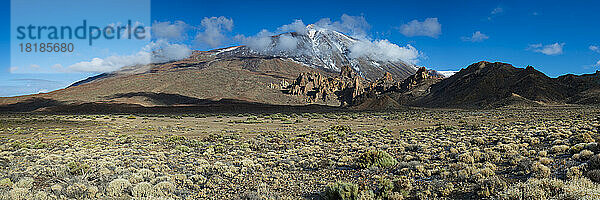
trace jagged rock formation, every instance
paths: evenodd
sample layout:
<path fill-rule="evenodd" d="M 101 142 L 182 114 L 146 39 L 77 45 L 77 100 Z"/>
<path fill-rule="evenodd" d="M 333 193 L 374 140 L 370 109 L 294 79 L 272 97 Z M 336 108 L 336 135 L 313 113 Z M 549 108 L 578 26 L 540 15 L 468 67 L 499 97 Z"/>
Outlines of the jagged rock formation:
<path fill-rule="evenodd" d="M 401 92 L 406 92 L 418 87 L 422 85 L 426 82 L 432 80 L 440 80 L 444 78 L 436 74 L 431 73 L 431 70 L 427 70 L 425 67 L 421 67 L 414 75 L 410 76 L 403 81 L 398 83 L 397 88 L 397 90 Z"/>
<path fill-rule="evenodd" d="M 343 66 L 339 76 L 333 77 L 326 77 L 318 73 L 303 73 L 299 75 L 295 82 L 287 87 L 285 92 L 292 95 L 303 96 L 309 103 L 322 102 L 326 102 L 332 100 L 338 100 L 341 107 L 352 107 L 356 109 L 384 109 L 397 108 L 401 107 L 401 103 L 407 103 L 409 99 L 413 99 L 421 95 L 428 90 L 429 86 L 437 82 L 441 79 L 423 67 L 418 70 L 415 74 L 402 81 L 395 81 L 390 73 L 385 73 L 381 78 L 371 82 L 359 76 L 348 66 Z"/>
<path fill-rule="evenodd" d="M 339 101 L 343 105 L 350 104 L 355 97 L 364 93 L 365 85 L 368 81 L 358 75 L 348 66 L 343 66 L 339 76 L 335 77 L 327 77 L 317 72 L 301 73 L 295 81 L 287 87 L 286 87 L 284 91 L 289 94 L 305 97 L 305 99 L 308 103 Z"/>
<path fill-rule="evenodd" d="M 367 109 L 371 109 L 376 110 L 398 108 L 407 105 L 420 98 L 428 94 L 430 86 L 437 83 L 443 79 L 432 70 L 428 70 L 424 67 L 421 67 L 416 73 L 408 77 L 402 81 L 395 81 L 388 75 L 386 75 L 375 82 L 368 91 L 353 100 L 353 108 L 362 110 Z"/>

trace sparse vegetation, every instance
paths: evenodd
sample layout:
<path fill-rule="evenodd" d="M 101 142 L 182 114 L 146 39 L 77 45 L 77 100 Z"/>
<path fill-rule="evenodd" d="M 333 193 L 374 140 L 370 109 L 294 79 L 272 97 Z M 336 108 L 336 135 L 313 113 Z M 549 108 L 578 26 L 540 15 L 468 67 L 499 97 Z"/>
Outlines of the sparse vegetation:
<path fill-rule="evenodd" d="M 44 115 L 2 114 L 0 130 L 0 199 L 266 199 L 297 199 L 319 197 L 330 199 L 519 199 L 597 199 L 600 192 L 600 152 L 597 144 L 600 110 L 587 108 L 545 108 L 532 110 L 500 110 L 464 111 L 442 110 L 383 112 L 243 114 L 163 115 L 138 115 L 131 119 L 126 115 Z"/>
<path fill-rule="evenodd" d="M 387 152 L 379 150 L 370 150 L 360 155 L 357 160 L 357 166 L 361 168 L 380 167 L 385 168 L 393 166 L 397 164 L 397 160 L 387 153 Z"/>
<path fill-rule="evenodd" d="M 358 199 L 358 186 L 354 184 L 345 182 L 336 182 L 336 183 L 328 185 L 326 190 L 324 194 L 324 199 L 331 200 L 354 200 Z"/>

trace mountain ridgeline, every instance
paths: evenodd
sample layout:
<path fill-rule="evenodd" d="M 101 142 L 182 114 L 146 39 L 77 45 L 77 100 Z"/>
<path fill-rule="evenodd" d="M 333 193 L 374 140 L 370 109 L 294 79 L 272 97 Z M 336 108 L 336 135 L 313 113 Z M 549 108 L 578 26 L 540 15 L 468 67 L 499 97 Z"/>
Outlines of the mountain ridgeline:
<path fill-rule="evenodd" d="M 480 108 L 499 107 L 509 105 L 526 105 L 530 106 L 572 104 L 600 104 L 600 73 L 581 75 L 564 75 L 557 78 L 551 78 L 530 66 L 523 68 L 516 68 L 509 64 L 497 62 L 493 63 L 483 61 L 471 65 L 439 83 L 431 85 L 430 93 L 410 104 L 415 106 L 436 107 L 449 107 Z"/>
<path fill-rule="evenodd" d="M 175 61 L 138 66 L 128 66 L 116 71 L 102 74 L 77 82 L 66 88 L 46 93 L 14 97 L 0 98 L 0 111 L 7 112 L 203 112 L 230 111 L 236 112 L 257 111 L 311 111 L 349 109 L 358 110 L 385 110 L 412 107 L 445 108 L 489 108 L 523 106 L 568 105 L 572 104 L 595 105 L 600 104 L 600 72 L 583 75 L 564 75 L 553 79 L 532 67 L 518 68 L 506 63 L 481 61 L 462 69 L 450 77 L 446 77 L 434 70 L 418 67 L 402 61 L 383 61 L 367 56 L 355 57 L 350 55 L 350 50 L 359 40 L 334 31 L 309 26 L 304 34 L 293 32 L 272 36 L 267 46 L 261 49 L 248 46 L 238 46 L 206 51 L 194 51 L 190 57 Z M 290 50 L 280 48 L 281 37 L 291 37 L 298 43 Z"/>
<path fill-rule="evenodd" d="M 366 79 L 373 81 L 379 78 L 387 72 L 391 74 L 395 79 L 401 80 L 415 73 L 417 69 L 416 65 L 397 59 L 391 60 L 381 59 L 374 55 L 354 56 L 351 55 L 351 48 L 362 41 L 336 31 L 318 27 L 311 24 L 306 27 L 306 33 L 290 32 L 284 33 L 270 37 L 270 43 L 263 47 L 254 47 L 257 45 L 242 46 L 239 48 L 230 49 L 220 54 L 223 57 L 238 57 L 242 56 L 253 57 L 265 57 L 288 58 L 300 63 L 329 72 L 340 73 L 343 66 L 349 66 L 360 75 Z M 294 41 L 292 46 L 285 45 L 286 41 Z"/>
<path fill-rule="evenodd" d="M 347 81 L 346 87 L 339 87 L 337 98 L 344 100 L 342 105 L 357 109 L 378 109 L 397 108 L 406 106 L 423 107 L 462 108 L 491 108 L 507 106 L 532 106 L 578 104 L 600 104 L 600 73 L 581 75 L 566 75 L 555 78 L 551 78 L 529 66 L 525 68 L 517 68 L 509 64 L 497 62 L 493 63 L 483 61 L 471 65 L 455 74 L 445 79 L 439 76 L 434 72 L 421 68 L 413 75 L 402 81 L 394 81 L 390 74 L 386 74 L 375 82 L 371 82 L 357 78 Z M 291 87 L 296 95 L 308 95 L 313 101 L 319 97 L 327 98 L 326 94 L 331 94 L 331 92 L 325 92 L 323 97 L 321 91 L 331 91 L 327 86 L 331 84 L 322 84 L 318 75 L 308 75 L 314 83 L 303 81 L 307 75 L 302 74 Z M 334 80 L 344 80 L 343 72 L 340 78 Z M 350 90 L 350 92 L 341 92 L 345 90 Z"/>

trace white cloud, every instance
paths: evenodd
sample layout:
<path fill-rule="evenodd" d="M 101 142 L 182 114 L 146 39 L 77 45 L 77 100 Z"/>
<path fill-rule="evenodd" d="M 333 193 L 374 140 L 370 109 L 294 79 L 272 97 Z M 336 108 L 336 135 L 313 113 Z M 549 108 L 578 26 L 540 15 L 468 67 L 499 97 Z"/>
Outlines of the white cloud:
<path fill-rule="evenodd" d="M 278 50 L 282 50 L 283 51 L 296 49 L 298 44 L 298 39 L 289 35 L 280 35 L 278 39 L 279 40 L 276 47 Z"/>
<path fill-rule="evenodd" d="M 600 66 L 600 59 L 596 64 L 596 66 Z"/>
<path fill-rule="evenodd" d="M 152 52 L 152 58 L 151 62 L 154 63 L 169 62 L 167 61 L 180 60 L 189 57 L 192 53 L 191 48 L 186 45 L 170 43 L 164 40 L 160 40 L 152 42 L 143 49 L 144 52 Z"/>
<path fill-rule="evenodd" d="M 256 51 L 262 52 L 270 49 L 270 47 L 274 44 L 272 36 L 276 35 L 279 33 L 291 32 L 295 32 L 299 34 L 306 35 L 307 33 L 307 27 L 302 20 L 296 20 L 289 24 L 278 27 L 276 32 L 271 32 L 265 29 L 263 29 L 258 33 L 254 36 L 236 35 L 233 39 L 243 44 Z M 274 47 L 275 50 L 283 51 L 295 49 L 298 43 L 298 39 L 293 37 L 283 34 L 278 37 L 277 46 Z"/>
<path fill-rule="evenodd" d="M 218 17 L 209 17 L 211 18 L 205 17 L 201 22 L 201 26 L 203 27 L 204 31 L 198 33 L 195 38 L 195 42 L 199 45 L 203 47 L 207 47 L 214 48 L 224 44 L 227 40 L 226 32 L 232 31 L 233 27 L 233 20 L 229 18 L 223 16 Z"/>
<path fill-rule="evenodd" d="M 295 32 L 299 34 L 305 35 L 307 34 L 307 30 L 306 26 L 303 22 L 302 20 L 295 20 L 294 22 L 290 24 L 284 25 L 278 28 L 278 31 L 283 32 Z"/>
<path fill-rule="evenodd" d="M 600 47 L 599 46 L 591 45 L 589 47 L 590 50 L 595 52 L 600 53 Z"/>
<path fill-rule="evenodd" d="M 489 36 L 488 36 L 484 34 L 479 31 L 477 31 L 473 33 L 471 37 L 464 36 L 460 38 L 464 41 L 476 42 L 480 42 L 484 40 L 489 39 Z"/>
<path fill-rule="evenodd" d="M 265 29 L 263 29 L 255 36 L 253 36 L 247 37 L 243 35 L 239 35 L 235 36 L 235 40 L 239 41 L 247 46 L 251 49 L 258 51 L 263 51 L 267 49 L 272 43 L 272 37 L 270 37 L 274 34 Z"/>
<path fill-rule="evenodd" d="M 13 66 L 9 68 L 9 72 L 12 73 L 13 73 L 19 70 L 19 67 L 15 66 Z"/>
<path fill-rule="evenodd" d="M 105 58 L 94 58 L 90 61 L 85 61 L 74 64 L 68 67 L 68 71 L 81 72 L 107 72 L 114 71 L 126 66 L 144 65 L 152 63 L 173 61 L 183 59 L 191 55 L 192 51 L 187 45 L 177 44 L 170 43 L 164 40 L 157 40 L 159 41 L 154 41 L 147 45 L 140 51 L 135 54 L 129 55 L 116 55 Z"/>
<path fill-rule="evenodd" d="M 414 20 L 406 24 L 403 24 L 400 28 L 400 32 L 404 35 L 409 37 L 418 36 L 426 36 L 434 38 L 438 38 L 438 37 L 441 33 L 441 24 L 439 23 L 437 18 L 428 18 L 421 22 L 417 20 Z"/>
<path fill-rule="evenodd" d="M 365 38 L 369 29 L 372 27 L 370 25 L 363 16 L 352 16 L 345 14 L 343 14 L 340 21 L 334 21 L 332 22 L 330 18 L 323 18 L 317 21 L 315 25 L 319 27 L 336 31 L 344 33 L 357 38 Z"/>
<path fill-rule="evenodd" d="M 504 12 L 504 9 L 501 7 L 499 6 L 495 8 L 489 13 L 492 15 L 494 15 L 499 14 Z"/>
<path fill-rule="evenodd" d="M 31 64 L 30 67 L 33 71 L 37 71 L 40 70 L 40 66 L 36 64 Z"/>
<path fill-rule="evenodd" d="M 540 44 L 542 43 L 536 44 L 531 44 L 528 49 L 533 51 L 536 52 L 542 53 L 546 55 L 559 55 L 563 53 L 563 48 L 565 44 L 566 43 L 558 43 L 557 41 L 557 43 L 545 45 Z"/>
<path fill-rule="evenodd" d="M 58 70 L 63 70 L 63 66 L 60 64 L 54 64 L 56 65 L 52 65 L 51 68 L 51 69 Z"/>
<path fill-rule="evenodd" d="M 392 43 L 387 40 L 378 40 L 374 41 L 360 41 L 358 42 L 350 48 L 350 58 L 368 57 L 380 61 L 403 61 L 414 64 L 418 62 L 418 58 L 422 55 L 417 49 L 410 45 L 406 45 L 405 48 Z"/>
<path fill-rule="evenodd" d="M 298 46 L 298 39 L 288 34 L 282 34 L 277 37 L 272 37 L 274 34 L 264 29 L 255 36 L 247 37 L 242 35 L 238 35 L 234 38 L 247 46 L 251 49 L 255 51 L 266 53 L 276 53 L 274 52 L 267 52 L 270 51 L 274 51 L 294 53 L 299 53 L 292 50 L 296 50 Z M 274 42 L 275 38 L 278 41 Z"/>
<path fill-rule="evenodd" d="M 491 11 L 489 16 L 487 18 L 488 20 L 492 20 L 493 17 L 500 14 L 504 12 L 504 8 L 500 6 L 495 7 L 492 11 Z"/>
<path fill-rule="evenodd" d="M 50 68 L 56 72 L 71 72 L 69 71 L 68 70 L 64 68 L 62 64 L 54 64 L 56 65 L 52 65 Z"/>
<path fill-rule="evenodd" d="M 151 28 L 152 32 L 152 36 L 155 38 L 162 39 L 179 41 L 184 40 L 186 36 L 185 32 L 188 27 L 188 26 L 185 22 L 181 21 L 175 21 L 174 23 L 168 22 L 155 22 L 152 26 Z"/>
<path fill-rule="evenodd" d="M 529 49 L 535 48 L 539 48 L 543 46 L 541 43 L 537 43 L 539 44 L 531 44 L 529 45 Z"/>
<path fill-rule="evenodd" d="M 121 30 L 119 34 L 120 34 L 121 40 L 128 40 L 128 31 L 130 28 L 132 29 L 138 27 L 143 27 L 145 30 L 143 34 L 140 35 L 149 40 L 151 39 L 152 31 L 152 27 L 148 26 L 145 26 L 143 22 L 136 21 L 130 26 L 129 24 L 125 24 L 121 22 L 107 24 L 112 27 L 118 32 L 117 27 L 126 27 Z M 115 35 L 117 35 L 117 34 L 116 32 Z"/>
<path fill-rule="evenodd" d="M 70 71 L 81 72 L 108 72 L 117 70 L 125 66 L 130 66 L 148 64 L 151 62 L 151 53 L 139 51 L 137 54 L 121 56 L 120 55 L 114 56 L 110 56 L 104 59 L 98 58 L 94 58 L 90 61 L 85 61 L 74 64 L 68 67 Z"/>

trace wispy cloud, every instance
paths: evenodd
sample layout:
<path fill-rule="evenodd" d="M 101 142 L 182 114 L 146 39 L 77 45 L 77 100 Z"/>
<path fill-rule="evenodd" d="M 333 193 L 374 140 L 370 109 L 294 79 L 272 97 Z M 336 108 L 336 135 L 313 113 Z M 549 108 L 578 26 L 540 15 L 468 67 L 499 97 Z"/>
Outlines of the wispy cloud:
<path fill-rule="evenodd" d="M 589 47 L 590 50 L 595 52 L 600 53 L 600 47 L 599 46 L 591 45 Z"/>
<path fill-rule="evenodd" d="M 495 16 L 499 15 L 505 12 L 505 10 L 502 6 L 498 6 L 493 9 L 492 10 L 487 18 L 488 20 L 492 20 Z"/>
<path fill-rule="evenodd" d="M 559 55 L 563 53 L 563 48 L 565 44 L 566 43 L 557 43 L 559 42 L 552 44 L 544 45 L 540 43 L 536 44 L 530 44 L 528 50 L 530 50 L 536 52 L 542 53 L 546 55 Z"/>
<path fill-rule="evenodd" d="M 423 21 L 414 20 L 409 22 L 409 23 L 401 25 L 400 30 L 400 32 L 404 35 L 409 37 L 420 36 L 425 36 L 434 38 L 438 38 L 438 37 L 442 32 L 441 28 L 441 24 L 438 22 L 438 18 L 428 18 Z"/>
<path fill-rule="evenodd" d="M 153 37 L 159 39 L 173 40 L 180 41 L 178 40 L 183 40 L 187 37 L 186 31 L 190 26 L 184 22 L 182 21 L 176 21 L 172 23 L 170 22 L 154 22 L 151 28 Z"/>
<path fill-rule="evenodd" d="M 281 32 L 295 32 L 300 34 L 305 35 L 307 34 L 307 30 L 306 26 L 302 20 L 298 19 L 296 20 L 290 24 L 284 25 L 278 28 L 278 31 Z"/>
<path fill-rule="evenodd" d="M 211 18 L 205 17 L 201 22 L 201 26 L 203 31 L 198 33 L 195 38 L 195 42 L 201 47 L 206 47 L 215 48 L 220 46 L 224 44 L 228 39 L 226 35 L 227 32 L 231 32 L 233 28 L 234 23 L 232 19 L 223 16 L 218 17 L 209 17 Z"/>
<path fill-rule="evenodd" d="M 477 31 L 473 33 L 472 36 L 464 36 L 460 38 L 464 41 L 475 42 L 480 42 L 484 40 L 489 39 L 489 36 L 480 32 L 481 31 Z"/>
<path fill-rule="evenodd" d="M 170 43 L 165 40 L 158 40 L 150 43 L 137 53 L 129 55 L 115 55 L 104 58 L 94 58 L 90 61 L 79 62 L 69 66 L 66 70 L 72 72 L 107 72 L 114 71 L 126 66 L 144 65 L 154 63 L 165 62 L 187 58 L 191 55 L 192 51 L 187 45 Z M 62 67 L 55 64 L 54 69 L 59 69 Z"/>
<path fill-rule="evenodd" d="M 193 27 L 182 21 L 168 22 L 154 22 L 151 27 L 145 27 L 152 32 L 152 36 L 153 40 L 143 47 L 138 52 L 127 55 L 114 55 L 102 58 L 97 57 L 87 61 L 83 61 L 64 67 L 60 64 L 51 65 L 51 69 L 58 72 L 93 72 L 98 73 L 114 71 L 126 66 L 144 65 L 154 63 L 165 62 L 187 58 L 192 54 L 192 49 L 187 45 L 181 43 L 188 38 L 188 34 L 187 30 Z M 211 31 L 214 26 L 209 22 L 203 21 L 203 25 L 207 29 L 202 33 L 211 32 L 210 36 L 214 36 Z M 217 19 L 217 21 L 223 19 L 214 17 L 212 18 L 204 18 L 210 20 Z"/>
<path fill-rule="evenodd" d="M 20 68 L 16 66 L 12 66 L 9 68 L 9 72 L 12 73 L 14 73 L 18 71 L 19 69 Z"/>
<path fill-rule="evenodd" d="M 51 80 L 42 79 L 32 78 L 21 78 L 19 79 L 11 79 L 11 81 L 24 82 L 28 82 L 40 84 L 58 84 L 62 82 Z"/>
<path fill-rule="evenodd" d="M 504 8 L 499 6 L 495 8 L 489 13 L 492 15 L 494 15 L 499 14 L 504 12 Z"/>
<path fill-rule="evenodd" d="M 146 52 L 138 52 L 137 54 L 127 55 L 117 55 L 111 56 L 104 58 L 94 58 L 90 61 L 84 61 L 73 64 L 68 67 L 69 71 L 78 72 L 108 72 L 117 70 L 125 66 L 131 66 L 136 65 L 149 64 L 151 60 L 150 53 Z"/>
<path fill-rule="evenodd" d="M 366 20 L 364 16 L 354 16 L 343 14 L 340 19 L 340 21 L 334 21 L 332 22 L 330 18 L 323 18 L 319 20 L 315 23 L 316 26 L 328 29 L 333 30 L 347 34 L 357 38 L 365 38 L 368 34 L 366 33 L 370 30 L 371 26 Z"/>
<path fill-rule="evenodd" d="M 31 64 L 33 65 L 30 65 L 30 69 L 33 71 L 39 71 L 40 69 L 40 65 L 35 64 Z"/>
<path fill-rule="evenodd" d="M 590 45 L 589 48 L 591 51 L 598 53 L 600 53 L 600 47 L 595 45 Z M 598 60 L 594 66 L 596 66 L 600 67 L 600 59 L 599 62 Z"/>
<path fill-rule="evenodd" d="M 367 41 L 360 41 L 354 45 L 350 49 L 350 57 L 352 58 L 367 57 L 375 60 L 382 61 L 403 61 L 414 64 L 418 62 L 419 58 L 423 55 L 417 49 L 410 45 L 406 45 L 405 47 L 397 45 L 392 43 L 387 40 L 379 40 L 371 41 L 365 40 Z"/>

